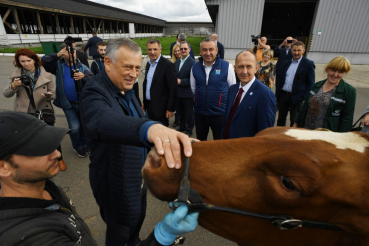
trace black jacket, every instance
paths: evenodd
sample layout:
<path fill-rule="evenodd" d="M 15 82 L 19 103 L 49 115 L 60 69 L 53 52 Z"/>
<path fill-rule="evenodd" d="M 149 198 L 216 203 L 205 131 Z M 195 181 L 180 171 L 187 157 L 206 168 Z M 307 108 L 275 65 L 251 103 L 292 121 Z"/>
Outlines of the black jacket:
<path fill-rule="evenodd" d="M 77 60 L 78 59 L 79 59 L 81 63 L 85 65 L 88 69 L 89 67 L 88 58 L 86 53 L 80 51 L 76 51 Z"/>
<path fill-rule="evenodd" d="M 145 147 L 150 148 L 151 146 L 145 139 L 146 130 L 144 134 L 140 134 L 141 126 L 147 122 L 157 123 L 144 118 L 141 108 L 133 94 L 132 101 L 140 117 L 135 117 L 129 116 L 128 108 L 123 103 L 116 88 L 109 78 L 104 69 L 91 80 L 86 85 L 83 90 L 81 95 L 80 110 L 81 119 L 91 152 L 90 159 L 90 184 L 96 199 L 105 203 L 99 207 L 107 205 L 114 207 L 110 211 L 114 214 L 119 224 L 129 227 L 135 225 L 140 218 L 141 210 L 141 192 L 142 176 L 141 171 L 144 161 L 144 157 L 140 147 Z M 134 94 L 133 89 L 125 93 L 129 93 Z"/>
<path fill-rule="evenodd" d="M 221 59 L 224 59 L 224 48 L 223 44 L 218 41 L 217 42 L 218 54 L 219 54 Z"/>
<path fill-rule="evenodd" d="M 176 63 L 175 61 L 175 66 L 177 74 L 177 78 L 181 79 L 181 83 L 178 87 L 178 95 L 176 95 L 180 98 L 193 98 L 194 96 L 192 92 L 190 81 L 190 75 L 192 67 L 195 62 L 193 58 L 189 56 L 182 66 L 180 71 L 179 72 L 179 68 L 181 61 L 181 59 L 177 59 Z"/>
<path fill-rule="evenodd" d="M 51 180 L 46 180 L 45 190 L 48 191 L 54 200 L 46 200 L 31 198 L 22 198 L 6 197 L 0 198 L 0 244 L 5 246 L 16 245 L 43 246 L 50 245 L 84 245 L 88 246 L 93 245 L 97 245 L 89 229 L 82 218 L 77 214 L 74 206 L 70 200 L 61 189 Z"/>
<path fill-rule="evenodd" d="M 40 246 L 75 246 L 79 245 L 90 246 L 95 246 L 97 245 L 88 227 L 83 220 L 77 213 L 74 205 L 59 186 L 58 186 L 51 180 L 47 180 L 45 187 L 54 200 L 46 200 L 31 198 L 18 198 L 10 197 L 0 198 L 0 245 L 5 246 L 17 245 Z M 155 239 L 154 233 L 151 233 L 147 239 L 140 242 L 137 246 L 162 246 Z"/>
<path fill-rule="evenodd" d="M 85 50 L 89 49 L 89 55 L 92 56 L 98 56 L 99 54 L 97 50 L 97 45 L 98 43 L 103 41 L 104 40 L 96 36 L 94 36 L 90 38 L 84 48 L 83 51 L 87 51 Z"/>

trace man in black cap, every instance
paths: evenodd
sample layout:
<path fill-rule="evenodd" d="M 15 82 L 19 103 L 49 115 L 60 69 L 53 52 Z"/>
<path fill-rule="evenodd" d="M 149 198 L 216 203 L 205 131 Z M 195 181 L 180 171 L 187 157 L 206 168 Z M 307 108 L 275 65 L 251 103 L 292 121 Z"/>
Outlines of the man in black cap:
<path fill-rule="evenodd" d="M 1 245 L 36 245 L 40 246 L 47 245 L 84 245 L 93 246 L 97 245 L 89 229 L 83 220 L 76 212 L 75 207 L 58 185 L 52 179 L 59 171 L 59 165 L 57 160 L 60 154 L 57 148 L 65 136 L 71 130 L 48 125 L 31 115 L 24 112 L 0 112 L 0 239 Z M 146 240 L 141 242 L 138 246 L 153 245 L 168 245 L 174 242 L 176 235 L 193 231 L 197 225 L 198 213 L 187 213 L 187 206 L 181 206 L 177 210 L 166 215 L 165 219 L 157 224 L 154 231 Z"/>

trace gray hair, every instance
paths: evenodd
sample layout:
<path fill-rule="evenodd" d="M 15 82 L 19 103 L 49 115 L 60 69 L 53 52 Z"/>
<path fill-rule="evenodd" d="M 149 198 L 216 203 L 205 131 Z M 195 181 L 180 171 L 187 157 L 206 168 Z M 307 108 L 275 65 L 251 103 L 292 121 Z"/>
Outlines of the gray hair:
<path fill-rule="evenodd" d="M 212 33 L 214 34 L 211 34 L 212 37 L 213 35 L 215 39 L 218 39 L 218 35 L 216 33 Z"/>
<path fill-rule="evenodd" d="M 128 38 L 126 38 L 122 37 L 122 38 L 113 39 L 108 42 L 106 49 L 106 56 L 107 56 L 111 59 L 114 64 L 118 57 L 119 48 L 120 49 L 121 47 L 125 47 L 132 51 L 136 53 L 140 53 L 142 52 L 140 46 L 135 42 Z"/>
<path fill-rule="evenodd" d="M 186 35 L 184 33 L 180 33 L 178 36 L 178 38 L 182 43 L 182 41 L 186 41 Z"/>
<path fill-rule="evenodd" d="M 210 38 L 207 38 L 205 39 L 200 43 L 200 48 L 203 42 L 214 42 L 215 46 L 216 44 L 214 40 Z"/>

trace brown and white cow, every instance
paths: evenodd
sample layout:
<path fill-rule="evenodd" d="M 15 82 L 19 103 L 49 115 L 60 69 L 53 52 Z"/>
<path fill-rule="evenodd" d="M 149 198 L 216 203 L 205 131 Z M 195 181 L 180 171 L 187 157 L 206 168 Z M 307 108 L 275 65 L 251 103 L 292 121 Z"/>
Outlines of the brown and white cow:
<path fill-rule="evenodd" d="M 217 205 L 268 214 L 286 214 L 298 219 L 330 223 L 342 228 L 342 231 L 306 228 L 284 231 L 279 230 L 266 220 L 220 212 L 201 212 L 198 224 L 210 231 L 241 245 L 282 245 L 369 245 L 369 136 L 362 133 L 338 133 L 274 127 L 260 132 L 256 137 L 202 142 L 194 142 L 193 147 L 193 155 L 190 159 L 189 169 L 191 185 L 202 197 L 204 202 Z M 164 159 L 153 150 L 147 158 L 143 171 L 145 182 L 156 197 L 165 201 L 172 201 L 177 198 L 180 183 L 183 173 L 183 165 L 180 170 L 168 169 Z"/>

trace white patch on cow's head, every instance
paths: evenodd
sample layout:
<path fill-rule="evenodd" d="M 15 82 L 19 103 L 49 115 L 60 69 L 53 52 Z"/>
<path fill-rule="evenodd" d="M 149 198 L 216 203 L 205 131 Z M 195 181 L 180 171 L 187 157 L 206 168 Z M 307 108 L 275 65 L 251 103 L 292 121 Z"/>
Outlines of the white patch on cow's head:
<path fill-rule="evenodd" d="M 285 132 L 286 136 L 287 135 L 295 138 L 299 140 L 321 140 L 335 145 L 339 149 L 351 149 L 363 153 L 365 152 L 365 148 L 369 148 L 369 143 L 366 139 L 359 135 L 351 132 L 345 133 L 341 133 L 325 131 L 311 131 L 294 129 L 290 129 Z"/>

